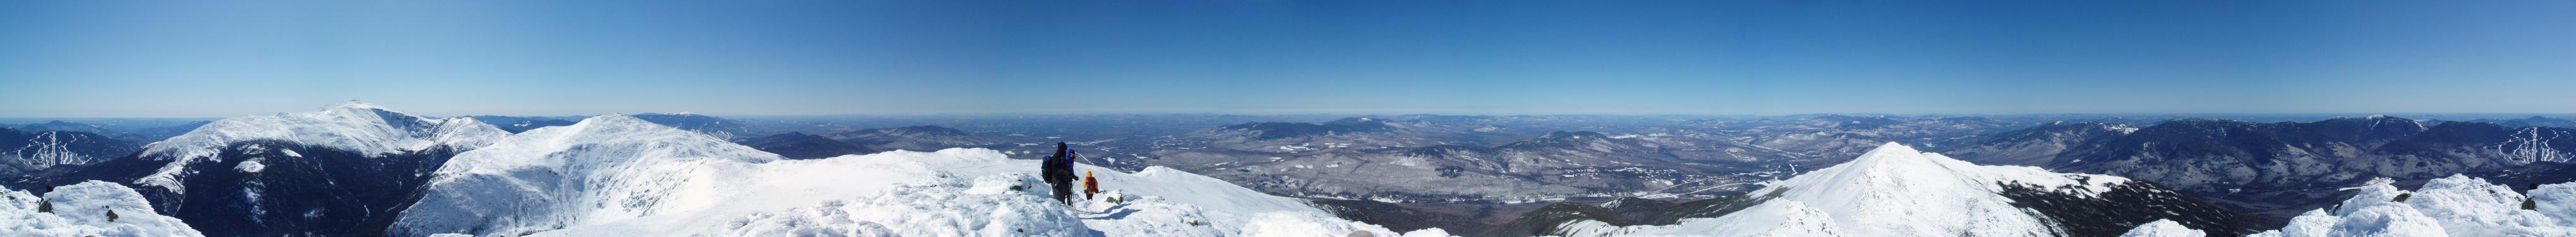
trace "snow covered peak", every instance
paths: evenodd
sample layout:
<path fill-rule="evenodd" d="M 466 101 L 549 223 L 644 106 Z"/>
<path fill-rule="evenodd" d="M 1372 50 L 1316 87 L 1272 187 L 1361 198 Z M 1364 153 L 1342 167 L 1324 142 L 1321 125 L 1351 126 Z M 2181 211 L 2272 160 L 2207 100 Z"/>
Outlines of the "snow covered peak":
<path fill-rule="evenodd" d="M 784 160 L 779 156 L 703 134 L 670 127 L 619 114 L 594 116 L 572 125 L 540 128 L 514 135 L 482 148 L 458 154 L 433 174 L 424 197 L 398 221 L 396 233 L 427 234 L 468 231 L 490 234 L 517 235 L 581 224 L 617 221 L 657 214 L 708 207 L 735 194 L 745 172 L 760 164 Z M 784 181 L 822 182 L 781 176 Z"/>
<path fill-rule="evenodd" d="M 324 107 L 315 111 L 232 118 L 214 121 L 191 132 L 146 146 L 146 153 L 181 158 L 212 155 L 214 150 L 233 142 L 260 140 L 279 140 L 344 149 L 369 154 L 382 154 L 415 151 L 441 145 L 470 149 L 490 142 L 508 134 L 495 127 L 467 118 L 432 119 L 388 110 L 375 105 L 352 101 Z"/>
<path fill-rule="evenodd" d="M 610 113 L 586 118 L 576 123 L 576 125 L 587 124 L 594 126 L 658 126 L 669 127 L 665 125 L 655 124 L 645 120 L 628 115 L 617 113 Z"/>
<path fill-rule="evenodd" d="M 231 118 L 214 121 L 182 135 L 144 146 L 143 158 L 173 160 L 155 173 L 136 181 L 142 185 L 161 187 L 173 192 L 182 192 L 179 182 L 188 165 L 210 159 L 227 146 L 240 142 L 261 141 L 278 141 L 345 150 L 362 154 L 377 155 L 407 153 L 442 147 L 457 149 L 472 149 L 486 145 L 510 134 L 491 125 L 468 118 L 435 119 L 391 111 L 378 106 L 352 101 L 329 106 L 313 111 Z"/>
<path fill-rule="evenodd" d="M 1781 200 L 1799 201 L 1829 214 L 1844 232 L 1857 236 L 1950 236 L 1964 234 L 1979 236 L 2048 236 L 2054 227 L 2043 222 L 2041 218 L 2012 205 L 2011 200 L 1998 194 L 1986 179 L 2022 177 L 2046 177 L 2034 174 L 1985 174 L 1989 172 L 2029 173 L 2029 170 L 1989 169 L 1936 154 L 1920 152 L 1910 147 L 1891 142 L 1883 145 L 1849 162 L 1776 182 L 1755 194 L 1777 193 Z"/>
<path fill-rule="evenodd" d="M 355 100 L 348 101 L 329 105 L 323 107 L 322 110 L 345 109 L 368 110 L 389 110 L 384 107 L 376 105 Z"/>
<path fill-rule="evenodd" d="M 1678 225 L 1610 227 L 1599 222 L 1580 222 L 1567 225 L 1572 235 L 1608 235 L 1670 233 L 1723 236 L 2054 236 L 2068 232 L 2060 224 L 2034 210 L 2018 206 L 2002 192 L 2015 188 L 2075 197 L 2095 197 L 2132 181 L 2114 176 L 2052 173 L 2035 167 L 2013 166 L 1982 166 L 1890 142 L 1848 162 L 1806 173 L 1788 179 L 1766 183 L 1766 188 L 1748 194 L 1766 200 L 1752 208 L 1717 217 L 1682 220 Z"/>
<path fill-rule="evenodd" d="M 1904 163 L 1930 162 L 1932 158 L 1927 156 L 1939 156 L 1935 154 L 1926 154 L 1910 147 L 1896 142 L 1887 142 L 1844 164 L 1861 167 L 1875 167 L 1889 162 Z"/>
<path fill-rule="evenodd" d="M 540 128 L 509 137 L 477 150 L 459 154 L 438 171 L 438 175 L 481 174 L 502 174 L 528 169 L 552 169 L 569 174 L 584 174 L 596 172 L 622 172 L 621 167 L 662 165 L 668 163 L 686 163 L 719 160 L 753 163 L 764 163 L 783 159 L 778 156 L 700 133 L 692 132 L 658 124 L 620 114 L 608 114 L 591 117 L 572 125 Z"/>

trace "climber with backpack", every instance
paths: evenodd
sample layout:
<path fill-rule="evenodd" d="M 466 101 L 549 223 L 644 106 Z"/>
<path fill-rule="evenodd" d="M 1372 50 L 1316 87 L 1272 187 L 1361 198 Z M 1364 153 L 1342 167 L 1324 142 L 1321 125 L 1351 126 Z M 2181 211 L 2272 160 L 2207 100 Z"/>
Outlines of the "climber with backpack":
<path fill-rule="evenodd" d="M 1089 200 L 1093 199 L 1093 196 L 1100 192 L 1098 188 L 1098 182 L 1096 178 L 1092 176 L 1092 172 L 1084 172 L 1084 188 L 1085 186 L 1084 195 L 1085 199 Z"/>

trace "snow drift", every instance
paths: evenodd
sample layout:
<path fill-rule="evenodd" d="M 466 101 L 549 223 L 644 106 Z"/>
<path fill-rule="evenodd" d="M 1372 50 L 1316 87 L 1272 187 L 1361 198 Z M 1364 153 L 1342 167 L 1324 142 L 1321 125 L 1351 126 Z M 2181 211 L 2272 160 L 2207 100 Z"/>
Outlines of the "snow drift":
<path fill-rule="evenodd" d="M 143 196 L 131 189 L 114 183 L 99 181 L 88 181 L 72 185 L 58 187 L 40 197 L 25 191 L 8 190 L 0 194 L 0 221 L 0 235 L 11 236 L 204 236 L 176 218 L 156 214 Z"/>
<path fill-rule="evenodd" d="M 2429 181 L 2416 191 L 2404 191 L 2385 183 L 2360 187 L 2360 193 L 2336 207 L 2310 211 L 2292 219 L 2283 229 L 2258 233 L 2253 236 L 2283 236 L 2296 237 L 2319 236 L 2576 236 L 2576 183 L 2543 185 L 2531 190 L 2529 197 L 2506 186 L 2490 184 L 2487 180 L 2459 175 Z M 2532 209 L 2524 209 L 2527 202 Z"/>
<path fill-rule="evenodd" d="M 2148 223 L 2121 235 L 2121 237 L 2198 237 L 2207 236 L 2205 232 L 2189 228 L 2171 220 L 2159 220 L 2157 221 Z"/>
<path fill-rule="evenodd" d="M 2052 192 L 2081 196 L 2110 192 L 2113 186 L 2133 181 L 2115 176 L 2052 173 L 2038 168 L 2015 166 L 1981 166 L 1931 153 L 1924 153 L 1897 143 L 1887 143 L 1849 162 L 1766 184 L 1766 188 L 1752 192 L 1753 196 L 1771 196 L 1768 200 L 1749 208 L 1714 218 L 1685 219 L 1681 224 L 1660 226 L 1613 226 L 1595 220 L 1565 224 L 1570 236 L 1682 235 L 1723 236 L 2047 236 L 2064 235 L 2056 220 L 2030 209 L 2014 206 L 2014 200 L 2000 194 L 2007 184 L 2043 187 Z"/>

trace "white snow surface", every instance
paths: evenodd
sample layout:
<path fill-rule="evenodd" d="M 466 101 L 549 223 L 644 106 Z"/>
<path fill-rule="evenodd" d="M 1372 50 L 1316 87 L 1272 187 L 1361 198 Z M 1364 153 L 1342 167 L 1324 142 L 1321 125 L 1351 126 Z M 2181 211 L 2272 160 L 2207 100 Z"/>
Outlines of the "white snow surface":
<path fill-rule="evenodd" d="M 2167 219 L 2159 219 L 2159 220 L 2142 225 L 2120 236 L 2121 237 L 2199 237 L 2208 236 L 2203 231 L 2196 230 Z"/>
<path fill-rule="evenodd" d="M 1607 223 L 1587 220 L 1568 224 L 1565 229 L 1571 231 L 1566 236 L 1782 236 L 1786 237 L 1809 236 L 1847 236 L 1835 225 L 1833 217 L 1821 210 L 1810 207 L 1798 201 L 1772 201 L 1749 207 L 1733 214 L 1716 218 L 1704 218 L 1686 219 L 1675 225 L 1658 226 L 1638 225 L 1622 227 L 1611 226 Z"/>
<path fill-rule="evenodd" d="M 425 196 L 399 218 L 394 230 L 412 233 L 440 233 L 482 230 L 481 234 L 516 235 L 574 225 L 613 221 L 711 206 L 724 195 L 737 193 L 723 190 L 736 183 L 726 183 L 757 164 L 779 161 L 781 157 L 698 133 L 655 124 L 623 115 L 614 114 L 591 117 L 573 125 L 533 129 L 473 151 L 458 154 L 432 175 Z M 797 177 L 777 177 L 782 180 L 804 181 Z"/>
<path fill-rule="evenodd" d="M 143 196 L 127 187 L 105 181 L 88 181 L 81 183 L 58 187 L 40 197 L 25 191 L 7 190 L 0 194 L 0 236 L 204 236 L 176 218 L 157 215 Z M 39 212 L 41 206 L 49 201 L 52 207 L 51 212 Z M 111 211 L 117 216 L 112 220 L 107 216 Z"/>
<path fill-rule="evenodd" d="M 1015 160 L 993 150 L 965 148 L 926 152 L 901 151 L 805 160 L 789 160 L 701 134 L 649 123 L 620 115 L 602 115 L 573 125 L 535 129 L 453 158 L 429 185 L 429 193 L 394 224 L 394 235 L 461 233 L 489 236 L 1224 236 L 1341 236 L 1357 230 L 1388 237 L 1400 234 L 1377 226 L 1338 219 L 1300 199 L 1270 196 L 1217 179 L 1155 166 L 1133 174 L 1085 165 L 1078 169 L 1096 174 L 1108 197 L 1121 197 L 1121 204 L 1095 200 L 1068 206 L 1051 201 L 1036 176 L 1038 160 Z M 1413 234 L 1443 234 L 1433 229 Z"/>
<path fill-rule="evenodd" d="M 2283 229 L 2259 233 L 2253 236 L 2277 236 L 2296 237 L 2319 236 L 2576 236 L 2575 210 L 2570 209 L 2576 205 L 2576 183 L 2542 185 L 2528 196 L 2513 191 L 2507 186 L 2490 184 L 2484 179 L 2455 175 L 2429 181 L 2416 191 L 2405 191 L 2384 183 L 2378 183 L 2363 187 L 2356 196 L 2331 209 L 2312 210 L 2292 219 Z M 2526 197 L 2535 202 L 2536 210 L 2521 209 Z M 2402 201 L 2396 201 L 2401 195 L 2407 197 Z"/>
<path fill-rule="evenodd" d="M 436 119 L 411 115 L 360 102 L 353 101 L 327 106 L 315 111 L 232 118 L 218 120 L 176 137 L 146 145 L 143 152 L 149 157 L 174 157 L 179 160 L 170 163 L 151 175 L 137 180 L 138 184 L 165 188 L 174 192 L 184 192 L 178 184 L 188 164 L 210 160 L 226 145 L 235 142 L 257 140 L 282 140 L 306 145 L 323 146 L 369 154 L 384 154 L 423 150 L 439 145 L 461 148 L 482 147 L 510 134 L 496 127 L 464 117 Z"/>
<path fill-rule="evenodd" d="M 235 170 L 239 172 L 250 173 L 256 173 L 264 171 L 265 165 L 261 163 L 261 159 L 253 158 L 255 159 L 246 160 L 236 165 Z"/>
<path fill-rule="evenodd" d="M 1891 141 L 1851 161 L 1779 181 L 1773 181 L 1750 195 L 1780 195 L 1760 205 L 1776 207 L 1747 209 L 1768 211 L 1742 211 L 1715 218 L 1684 220 L 1682 224 L 1666 227 L 1627 227 L 1611 231 L 1606 225 L 1586 226 L 1568 224 L 1573 232 L 1606 233 L 1610 235 L 1680 233 L 1724 233 L 1708 235 L 1723 236 L 1781 235 L 1746 231 L 1764 228 L 1736 223 L 1713 223 L 1693 225 L 1694 221 L 1727 222 L 1798 220 L 1818 223 L 1783 223 L 1767 232 L 1794 226 L 1803 230 L 1788 235 L 1807 235 L 1811 233 L 1835 233 L 1846 236 L 2051 236 L 2061 231 L 2054 225 L 2028 211 L 2011 205 L 2013 201 L 1995 192 L 2005 183 L 2033 185 L 2076 195 L 2097 195 L 2130 180 L 2116 176 L 2054 173 L 2033 167 L 2011 166 L 1982 166 L 1932 153 L 1925 153 Z"/>

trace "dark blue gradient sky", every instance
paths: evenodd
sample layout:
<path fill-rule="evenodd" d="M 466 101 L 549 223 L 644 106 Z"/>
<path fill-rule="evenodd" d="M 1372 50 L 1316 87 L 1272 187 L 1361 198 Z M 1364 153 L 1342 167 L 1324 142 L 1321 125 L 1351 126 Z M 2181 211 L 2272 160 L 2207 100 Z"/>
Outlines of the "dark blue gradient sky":
<path fill-rule="evenodd" d="M 1266 113 L 1620 114 L 2292 112 L 2576 113 L 2576 1 L 1035 1 L 360 1 L 356 2 L 0 1 L 0 117 L 230 116 L 304 110 L 353 98 L 415 113 L 544 115 L 692 111 L 711 114 Z"/>

